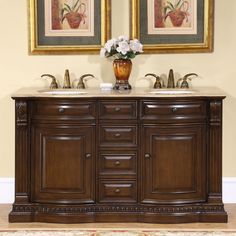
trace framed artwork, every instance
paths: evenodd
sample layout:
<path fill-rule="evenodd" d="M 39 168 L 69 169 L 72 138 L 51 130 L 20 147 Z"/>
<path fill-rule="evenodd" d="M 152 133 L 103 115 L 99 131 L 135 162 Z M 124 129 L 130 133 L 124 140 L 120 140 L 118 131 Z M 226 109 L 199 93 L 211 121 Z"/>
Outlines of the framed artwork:
<path fill-rule="evenodd" d="M 29 0 L 29 32 L 30 36 L 29 49 L 30 54 L 73 54 L 98 53 L 101 47 L 110 37 L 110 17 L 111 5 L 110 0 Z"/>
<path fill-rule="evenodd" d="M 195 52 L 209 52 L 213 51 L 213 38 L 214 8 L 214 0 L 131 0 L 131 38 L 138 38 L 144 46 L 144 52 L 149 53 L 172 53 Z"/>

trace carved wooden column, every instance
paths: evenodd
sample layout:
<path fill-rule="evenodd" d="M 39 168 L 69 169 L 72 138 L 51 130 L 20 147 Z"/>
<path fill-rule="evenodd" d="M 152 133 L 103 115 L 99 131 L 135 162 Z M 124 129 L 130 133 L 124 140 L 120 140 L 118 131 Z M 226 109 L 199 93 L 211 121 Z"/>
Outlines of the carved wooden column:
<path fill-rule="evenodd" d="M 208 191 L 209 193 L 208 198 L 208 202 L 213 204 L 218 203 L 222 203 L 222 100 L 212 100 L 210 102 L 209 130 L 209 145 L 208 156 L 209 174 L 208 172 L 209 187 Z"/>
<path fill-rule="evenodd" d="M 30 169 L 29 158 L 28 134 L 28 111 L 27 102 L 23 100 L 17 100 L 16 103 L 15 107 L 16 111 L 16 116 L 15 120 L 16 124 L 16 134 L 15 141 L 16 139 L 15 156 L 16 156 L 15 163 L 16 168 L 15 171 L 15 191 L 16 195 L 15 202 L 17 204 L 28 203 L 29 201 L 29 188 L 28 183 L 31 181 L 28 181 Z"/>

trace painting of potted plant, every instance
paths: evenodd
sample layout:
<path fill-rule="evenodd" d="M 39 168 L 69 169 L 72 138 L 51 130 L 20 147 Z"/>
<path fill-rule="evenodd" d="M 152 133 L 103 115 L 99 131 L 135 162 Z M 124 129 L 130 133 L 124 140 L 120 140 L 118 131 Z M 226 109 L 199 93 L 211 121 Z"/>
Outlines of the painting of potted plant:
<path fill-rule="evenodd" d="M 86 14 L 86 4 L 82 2 L 80 1 L 82 0 L 78 0 L 76 1 L 72 1 L 74 2 L 70 5 L 66 3 L 64 3 L 64 5 L 61 11 L 61 24 L 66 19 L 71 29 L 77 29 L 82 25 L 80 24 L 85 24 Z"/>
<path fill-rule="evenodd" d="M 181 27 L 183 24 L 184 20 L 188 21 L 189 11 L 189 2 L 185 0 L 179 0 L 175 3 L 174 4 L 171 0 L 167 1 L 166 5 L 164 8 L 164 9 L 165 20 L 169 17 L 173 26 L 176 27 Z"/>

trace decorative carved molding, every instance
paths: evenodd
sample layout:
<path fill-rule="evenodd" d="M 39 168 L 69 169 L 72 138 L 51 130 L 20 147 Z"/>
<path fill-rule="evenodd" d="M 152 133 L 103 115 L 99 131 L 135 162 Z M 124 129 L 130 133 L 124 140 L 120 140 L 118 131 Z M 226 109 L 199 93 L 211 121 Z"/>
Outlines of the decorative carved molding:
<path fill-rule="evenodd" d="M 156 207 L 148 206 L 108 206 L 110 205 L 105 206 L 101 206 L 97 205 L 84 207 L 84 206 L 53 206 L 39 205 L 35 206 L 33 205 L 29 206 L 23 205 L 13 205 L 13 212 L 24 212 L 35 213 L 35 212 L 42 213 L 48 213 L 53 214 L 62 213 L 66 214 L 77 213 L 98 212 L 126 212 L 141 213 L 139 212 L 150 213 L 164 214 L 173 213 L 194 213 L 198 212 L 201 213 L 206 212 L 210 212 L 215 213 L 224 212 L 224 208 L 223 205 L 207 205 L 185 206 L 160 206 Z"/>
<path fill-rule="evenodd" d="M 215 101 L 217 100 L 210 102 L 210 124 L 213 125 L 220 125 L 222 120 L 222 102 L 220 101 Z"/>
<path fill-rule="evenodd" d="M 27 113 L 27 102 L 21 101 L 17 101 L 16 104 L 16 122 L 17 126 L 26 126 L 27 124 L 27 118 L 28 120 Z"/>

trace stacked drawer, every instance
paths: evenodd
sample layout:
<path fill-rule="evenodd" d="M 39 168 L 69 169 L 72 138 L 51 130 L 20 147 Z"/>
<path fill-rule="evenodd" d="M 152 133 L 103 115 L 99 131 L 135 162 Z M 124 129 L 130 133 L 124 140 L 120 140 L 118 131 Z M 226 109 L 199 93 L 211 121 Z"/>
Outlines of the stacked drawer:
<path fill-rule="evenodd" d="M 132 203 L 137 202 L 137 157 L 138 134 L 137 119 L 137 101 L 111 100 L 101 100 L 99 106 L 99 149 L 98 172 L 99 176 L 98 195 L 98 199 L 100 203 L 118 202 L 127 203 Z"/>

